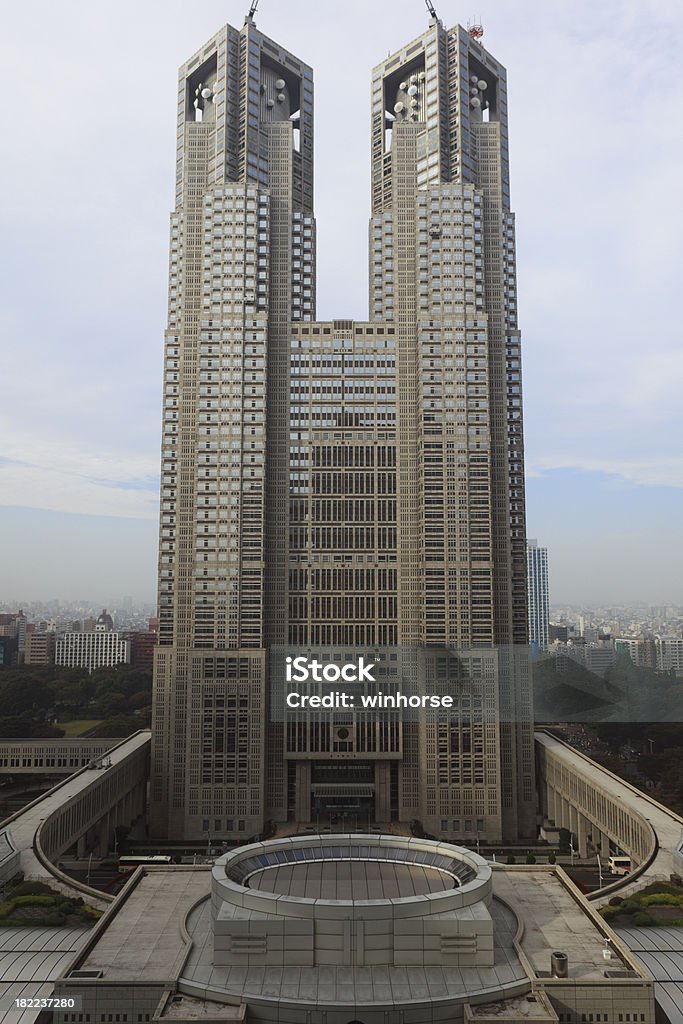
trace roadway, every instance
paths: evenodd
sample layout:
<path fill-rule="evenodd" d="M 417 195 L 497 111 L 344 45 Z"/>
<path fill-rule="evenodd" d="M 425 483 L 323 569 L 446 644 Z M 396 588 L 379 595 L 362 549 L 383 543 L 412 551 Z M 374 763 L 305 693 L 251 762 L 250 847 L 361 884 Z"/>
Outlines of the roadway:
<path fill-rule="evenodd" d="M 537 732 L 535 736 L 536 742 L 550 750 L 555 756 L 560 757 L 571 770 L 587 778 L 592 785 L 597 785 L 613 799 L 616 805 L 624 804 L 634 810 L 652 826 L 657 838 L 657 847 L 653 858 L 646 868 L 631 884 L 638 887 L 656 881 L 669 880 L 670 875 L 675 872 L 673 854 L 679 842 L 683 825 L 683 819 L 609 771 L 569 745 L 545 732 Z M 632 886 L 628 885 L 620 890 L 620 894 Z M 585 816 L 585 809 L 579 809 Z"/>
<path fill-rule="evenodd" d="M 73 897 L 74 890 L 61 883 L 40 860 L 34 851 L 34 844 L 42 823 L 54 813 L 84 792 L 104 772 L 111 771 L 111 768 L 86 768 L 81 769 L 24 809 L 2 823 L 8 826 L 15 846 L 20 853 L 22 870 L 26 879 L 43 881 Z M 150 743 L 150 734 L 147 730 L 133 735 L 106 754 L 106 762 L 110 760 L 113 768 L 139 749 Z"/>

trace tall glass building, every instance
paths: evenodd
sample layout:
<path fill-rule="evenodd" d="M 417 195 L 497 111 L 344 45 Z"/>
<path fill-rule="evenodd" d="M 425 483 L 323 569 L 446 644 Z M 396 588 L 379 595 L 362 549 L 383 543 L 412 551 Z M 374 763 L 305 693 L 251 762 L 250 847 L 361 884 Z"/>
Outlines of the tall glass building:
<path fill-rule="evenodd" d="M 181 67 L 178 82 L 177 193 L 171 224 L 169 319 L 166 341 L 159 581 L 159 644 L 155 667 L 151 828 L 157 835 L 235 839 L 261 832 L 266 821 L 420 820 L 428 831 L 455 839 L 500 839 L 532 834 L 535 820 L 530 680 L 527 667 L 505 670 L 511 648 L 527 643 L 526 579 L 520 348 L 516 301 L 514 215 L 510 211 L 506 71 L 468 30 L 432 19 L 427 30 L 372 71 L 372 211 L 369 236 L 369 313 L 367 321 L 315 320 L 315 223 L 313 215 L 313 78 L 310 66 L 261 33 L 249 16 L 241 30 L 225 26 Z M 324 648 L 351 652 L 459 650 L 480 677 L 448 718 L 379 721 L 356 713 L 277 723 L 270 714 L 269 653 L 286 646 L 296 651 Z"/>
<path fill-rule="evenodd" d="M 548 548 L 539 546 L 536 539 L 527 539 L 528 606 L 528 618 L 529 642 L 534 652 L 540 652 L 547 651 L 549 643 L 549 597 L 548 574 Z"/>

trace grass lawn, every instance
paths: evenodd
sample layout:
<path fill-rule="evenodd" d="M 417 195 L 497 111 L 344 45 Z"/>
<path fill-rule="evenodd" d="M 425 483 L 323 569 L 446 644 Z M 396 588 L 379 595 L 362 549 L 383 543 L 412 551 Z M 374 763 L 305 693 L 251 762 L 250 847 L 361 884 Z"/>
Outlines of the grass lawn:
<path fill-rule="evenodd" d="M 104 720 L 74 720 L 67 722 L 58 722 L 58 728 L 63 729 L 66 737 L 76 737 L 84 735 L 91 729 L 100 724 Z"/>

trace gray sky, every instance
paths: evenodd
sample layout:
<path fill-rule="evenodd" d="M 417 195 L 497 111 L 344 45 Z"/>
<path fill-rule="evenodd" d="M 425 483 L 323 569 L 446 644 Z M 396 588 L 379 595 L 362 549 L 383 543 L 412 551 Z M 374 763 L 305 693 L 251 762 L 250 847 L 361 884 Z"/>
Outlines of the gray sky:
<path fill-rule="evenodd" d="M 176 67 L 226 20 L 240 27 L 249 2 L 205 6 L 147 0 L 25 2 L 4 1 L 0 67 L 6 100 L 3 157 L 0 163 L 0 219 L 5 267 L 0 278 L 0 599 L 121 593 L 152 598 L 155 586 L 162 339 L 165 322 L 168 219 L 173 192 Z M 440 1 L 436 10 L 448 26 L 476 15 L 485 25 L 484 43 L 509 71 L 512 204 L 517 215 L 520 318 L 523 333 L 529 535 L 550 546 L 552 600 L 683 602 L 683 460 L 680 419 L 683 361 L 678 300 L 681 278 L 683 145 L 683 7 L 678 0 L 608 0 L 604 3 L 477 0 L 476 11 Z M 314 66 L 316 90 L 316 212 L 318 220 L 318 317 L 367 316 L 366 252 L 369 205 L 369 87 L 371 66 L 425 29 L 428 19 L 422 0 L 319 2 L 261 0 L 257 26 Z"/>

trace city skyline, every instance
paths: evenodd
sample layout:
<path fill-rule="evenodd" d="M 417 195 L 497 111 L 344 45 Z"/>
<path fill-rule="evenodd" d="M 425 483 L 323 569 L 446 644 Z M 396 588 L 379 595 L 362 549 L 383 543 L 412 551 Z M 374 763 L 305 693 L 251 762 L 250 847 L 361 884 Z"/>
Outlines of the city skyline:
<path fill-rule="evenodd" d="M 681 230 L 664 197 L 680 166 L 680 153 L 667 128 L 681 103 L 680 77 L 670 56 L 681 17 L 676 4 L 660 2 L 637 6 L 609 5 L 597 14 L 581 4 L 570 15 L 526 3 L 527 21 L 494 2 L 482 10 L 485 41 L 514 72 L 513 204 L 519 217 L 520 297 L 525 313 L 525 387 L 529 533 L 542 535 L 553 553 L 552 601 L 680 601 L 680 548 L 673 542 L 683 499 L 675 414 L 681 365 L 670 307 Z M 173 184 L 168 169 L 168 113 L 161 108 L 162 82 L 170 80 L 163 53 L 183 54 L 212 31 L 212 12 L 181 11 L 159 20 L 156 5 L 136 14 L 136 40 L 126 34 L 126 4 L 80 14 L 78 24 L 47 10 L 28 30 L 27 14 L 14 10 L 2 45 L 3 68 L 21 83 L 23 117 L 14 126 L 20 140 L 40 119 L 45 156 L 38 165 L 28 163 L 29 144 L 15 146 L 4 167 L 3 225 L 14 255 L 2 307 L 6 348 L 3 460 L 0 464 L 3 581 L 15 595 L 95 593 L 92 584 L 105 575 L 104 593 L 118 590 L 151 600 L 155 577 L 160 333 L 165 297 L 163 234 Z M 341 82 L 348 99 L 347 138 L 352 167 L 341 169 L 332 157 L 329 123 L 318 124 L 316 210 L 320 224 L 318 315 L 366 316 L 365 270 L 352 255 L 363 248 L 369 203 L 366 72 L 377 58 L 368 42 L 355 49 L 352 74 L 319 58 L 321 25 L 343 40 L 353 29 L 334 5 L 323 16 L 295 3 L 287 13 L 263 10 L 270 32 L 315 65 L 318 98 L 332 104 Z M 404 2 L 357 12 L 394 46 L 422 29 L 428 18 L 421 4 Z M 33 50 L 49 50 L 50 89 L 38 75 L 22 76 L 22 47 L 30 37 Z M 45 309 L 26 319 L 26 289 L 45 283 Z M 91 40 L 98 64 L 69 49 L 77 29 Z M 147 70 L 143 84 L 120 73 L 144 52 Z M 667 66 L 667 103 L 656 103 L 659 64 Z M 134 139 L 135 165 L 119 156 L 122 134 Z M 630 152 L 635 120 L 648 145 Z M 131 198 L 142 187 L 149 201 L 131 214 Z M 234 4 L 225 13 L 238 24 L 246 11 Z M 438 13 L 450 22 L 467 14 L 443 9 Z M 88 151 L 82 141 L 94 132 L 98 144 Z M 151 102 L 160 116 L 144 122 Z M 581 137 L 581 153 L 564 141 Z M 566 311 L 581 310 L 575 325 Z M 65 245 L 69 260 L 54 258 Z"/>

